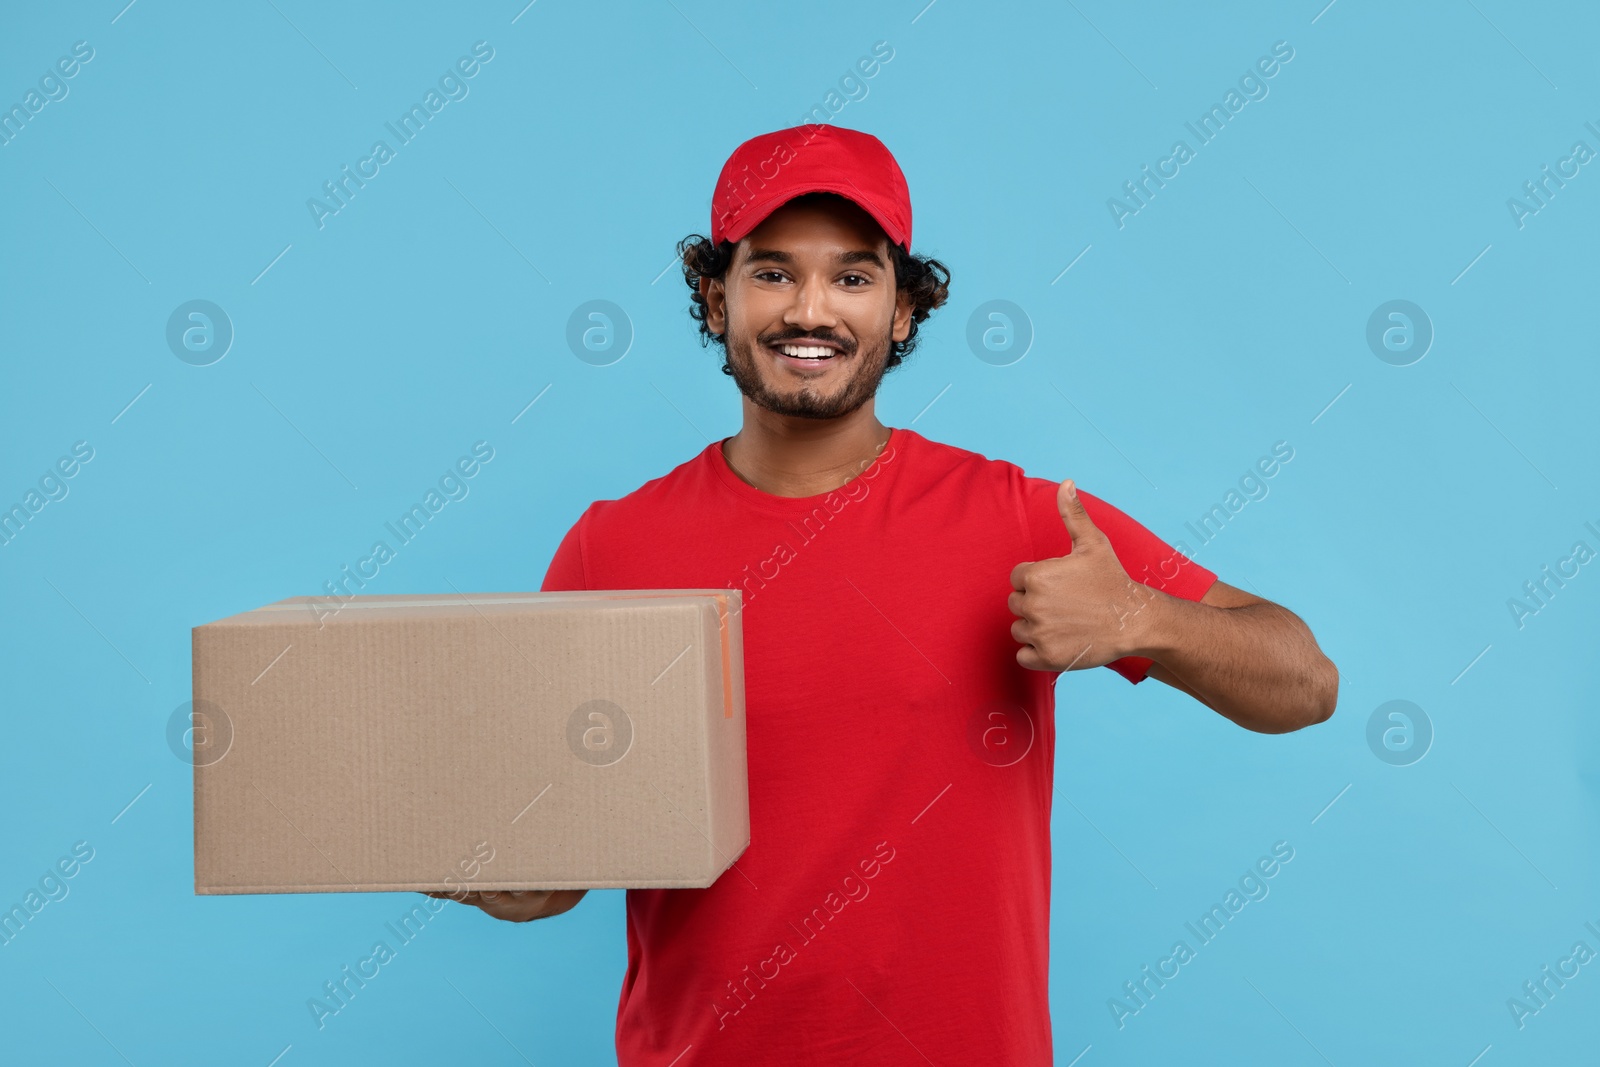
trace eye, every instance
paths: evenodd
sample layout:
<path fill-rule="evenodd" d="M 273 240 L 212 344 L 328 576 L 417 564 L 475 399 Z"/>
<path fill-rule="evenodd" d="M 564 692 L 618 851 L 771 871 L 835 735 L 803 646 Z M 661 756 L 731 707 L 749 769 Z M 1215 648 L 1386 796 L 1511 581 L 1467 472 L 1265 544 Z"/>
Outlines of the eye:
<path fill-rule="evenodd" d="M 861 274 L 855 273 L 850 273 L 840 280 L 848 282 L 852 280 L 858 284 L 848 287 L 858 287 L 861 285 L 870 284 L 871 279 Z"/>
<path fill-rule="evenodd" d="M 756 272 L 753 276 L 758 279 L 770 279 L 778 281 L 785 281 L 785 276 L 779 271 L 769 269 Z"/>

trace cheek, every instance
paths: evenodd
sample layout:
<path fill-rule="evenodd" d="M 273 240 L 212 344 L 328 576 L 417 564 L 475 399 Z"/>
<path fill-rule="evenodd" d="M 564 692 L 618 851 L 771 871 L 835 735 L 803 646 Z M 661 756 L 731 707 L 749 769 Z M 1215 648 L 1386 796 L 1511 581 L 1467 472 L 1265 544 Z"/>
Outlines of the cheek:
<path fill-rule="evenodd" d="M 724 325 L 728 333 L 747 338 L 754 344 L 762 336 L 789 329 L 784 319 L 790 305 L 790 298 L 785 294 L 753 287 L 729 289 L 723 303 Z"/>
<path fill-rule="evenodd" d="M 842 327 L 862 343 L 876 343 L 885 337 L 894 342 L 903 340 L 910 321 L 908 308 L 903 325 L 897 303 L 893 297 L 886 296 L 881 290 L 872 294 L 858 293 L 839 300 L 834 309 Z"/>

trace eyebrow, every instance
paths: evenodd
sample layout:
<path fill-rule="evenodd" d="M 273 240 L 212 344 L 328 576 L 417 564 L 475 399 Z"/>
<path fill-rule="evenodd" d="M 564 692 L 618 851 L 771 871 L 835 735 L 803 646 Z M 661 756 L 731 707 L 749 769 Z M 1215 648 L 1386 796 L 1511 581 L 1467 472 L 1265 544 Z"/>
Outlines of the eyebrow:
<path fill-rule="evenodd" d="M 853 250 L 838 254 L 835 258 L 842 265 L 865 263 L 871 264 L 881 268 L 885 267 L 884 260 L 873 250 Z M 747 262 L 761 262 L 792 263 L 795 259 L 790 253 L 776 249 L 754 248 L 747 254 Z"/>

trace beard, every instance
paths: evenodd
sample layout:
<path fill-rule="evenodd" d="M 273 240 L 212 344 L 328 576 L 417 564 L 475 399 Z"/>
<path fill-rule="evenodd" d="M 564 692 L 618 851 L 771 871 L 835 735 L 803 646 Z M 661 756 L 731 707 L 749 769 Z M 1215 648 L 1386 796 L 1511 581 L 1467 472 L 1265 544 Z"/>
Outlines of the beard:
<path fill-rule="evenodd" d="M 874 396 L 884 375 L 893 337 L 888 329 L 877 340 L 862 345 L 824 332 L 775 334 L 755 341 L 728 330 L 723 370 L 732 376 L 742 394 L 759 407 L 779 415 L 812 419 L 835 419 L 852 413 Z M 801 342 L 806 338 L 835 341 L 842 351 L 832 359 L 843 363 L 830 369 L 826 384 L 790 374 L 772 360 L 764 346 Z M 776 389 L 771 382 L 782 382 Z"/>

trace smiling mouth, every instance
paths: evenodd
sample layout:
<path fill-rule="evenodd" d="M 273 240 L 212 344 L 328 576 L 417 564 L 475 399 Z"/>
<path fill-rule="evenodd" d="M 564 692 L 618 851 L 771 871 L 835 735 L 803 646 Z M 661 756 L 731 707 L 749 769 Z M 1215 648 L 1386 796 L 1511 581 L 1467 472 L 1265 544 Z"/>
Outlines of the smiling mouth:
<path fill-rule="evenodd" d="M 781 362 L 792 367 L 808 369 L 824 367 L 843 355 L 842 350 L 826 345 L 799 343 L 781 343 L 766 346 Z"/>

